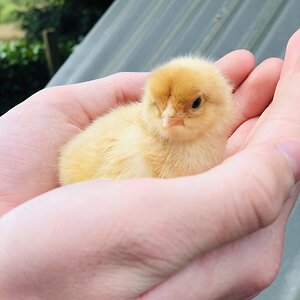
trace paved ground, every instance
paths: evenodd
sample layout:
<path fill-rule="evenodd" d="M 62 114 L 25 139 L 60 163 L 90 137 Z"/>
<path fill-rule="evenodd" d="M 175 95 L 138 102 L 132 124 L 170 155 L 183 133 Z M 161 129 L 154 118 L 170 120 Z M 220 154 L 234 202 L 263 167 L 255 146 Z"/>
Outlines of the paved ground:
<path fill-rule="evenodd" d="M 24 32 L 18 28 L 18 24 L 16 23 L 12 23 L 8 24 L 0 24 L 0 40 L 12 40 L 19 39 L 24 37 Z"/>

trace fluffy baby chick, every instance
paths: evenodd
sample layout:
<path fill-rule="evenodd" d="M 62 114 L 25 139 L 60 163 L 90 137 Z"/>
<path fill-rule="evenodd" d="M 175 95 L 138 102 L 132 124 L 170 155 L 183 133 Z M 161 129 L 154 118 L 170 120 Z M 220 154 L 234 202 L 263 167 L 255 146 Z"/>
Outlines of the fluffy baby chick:
<path fill-rule="evenodd" d="M 61 152 L 59 162 L 59 178 L 62 185 L 68 184 L 80 181 L 99 178 L 112 179 L 120 179 L 142 177 L 154 177 L 167 178 L 197 174 L 213 167 L 221 162 L 224 157 L 225 145 L 231 128 L 234 112 L 231 87 L 214 64 L 200 58 L 190 57 L 179 57 L 158 68 L 153 71 L 146 84 L 144 95 L 141 102 L 119 107 L 97 119 L 88 127 L 64 146 Z"/>

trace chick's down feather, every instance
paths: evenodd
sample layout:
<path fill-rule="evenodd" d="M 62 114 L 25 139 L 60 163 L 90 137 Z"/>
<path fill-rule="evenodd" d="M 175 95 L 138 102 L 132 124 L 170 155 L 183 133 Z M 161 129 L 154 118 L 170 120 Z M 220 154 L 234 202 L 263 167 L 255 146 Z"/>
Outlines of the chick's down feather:
<path fill-rule="evenodd" d="M 98 118 L 83 131 L 72 139 L 62 148 L 59 159 L 59 180 L 62 185 L 98 178 L 113 179 L 121 179 L 143 177 L 152 177 L 169 178 L 197 174 L 213 167 L 221 162 L 224 158 L 225 146 L 234 118 L 234 108 L 231 87 L 218 69 L 213 63 L 203 59 L 189 56 L 176 58 L 154 70 L 147 81 L 143 97 L 141 102 L 118 107 L 105 115 Z"/>

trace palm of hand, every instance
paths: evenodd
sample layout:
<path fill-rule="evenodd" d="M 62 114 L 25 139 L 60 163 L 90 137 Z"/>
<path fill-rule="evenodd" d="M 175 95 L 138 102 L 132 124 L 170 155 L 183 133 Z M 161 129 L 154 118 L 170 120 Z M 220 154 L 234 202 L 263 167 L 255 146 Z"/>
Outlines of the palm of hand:
<path fill-rule="evenodd" d="M 77 133 L 93 119 L 111 107 L 127 100 L 135 100 L 139 98 L 140 90 L 147 74 L 142 74 L 138 76 L 131 74 L 127 79 L 120 77 L 120 81 L 116 78 L 110 82 L 103 79 L 100 100 L 99 81 L 90 83 L 88 88 L 83 88 L 83 84 L 72 88 L 68 87 L 60 87 L 47 92 L 45 91 L 32 97 L 29 101 L 2 118 L 1 123 L 6 122 L 6 128 L 1 129 L 1 140 L 6 141 L 0 149 L 2 159 L 0 167 L 1 171 L 0 209 L 3 213 L 35 196 L 58 187 L 56 172 L 57 153 L 62 145 L 73 135 Z M 156 288 L 153 292 L 154 299 L 156 292 L 160 293 L 160 297 L 164 299 L 163 293 L 167 290 L 164 286 L 172 285 L 172 292 L 181 300 L 180 291 L 176 291 L 176 282 L 177 278 L 186 274 L 192 274 L 198 278 L 197 280 L 205 282 L 207 272 L 214 275 L 214 281 L 217 286 L 219 280 L 225 280 L 217 274 L 224 274 L 224 271 L 234 270 L 237 278 L 242 264 L 248 267 L 248 274 L 243 273 L 244 278 L 240 277 L 238 286 L 236 280 L 228 281 L 224 292 L 238 290 L 243 282 L 246 286 L 246 280 L 253 279 L 253 287 L 257 288 L 256 273 L 249 266 L 254 261 L 256 266 L 269 270 L 265 276 L 265 285 L 270 282 L 275 274 L 280 261 L 284 225 L 288 210 L 272 226 L 251 235 L 244 239 L 235 242 L 202 256 L 186 267 L 193 272 L 181 271 Z M 238 119 L 236 129 L 228 143 L 228 153 L 232 155 L 245 145 L 245 139 L 249 134 L 255 122 L 255 117 L 261 114 L 271 100 L 280 72 L 281 64 L 280 60 L 269 60 L 259 67 L 245 80 L 253 67 L 253 60 L 248 55 L 239 53 L 223 59 L 219 62 L 220 66 L 236 86 L 235 97 L 241 112 Z M 193 295 L 198 299 L 200 293 L 206 292 L 208 296 L 216 287 L 211 286 L 210 290 L 204 291 L 193 290 Z M 237 72 L 240 62 L 244 63 L 244 69 Z M 251 294 L 255 292 L 248 283 L 249 291 L 244 292 Z M 265 84 L 264 78 L 268 78 L 268 85 Z M 252 248 L 251 253 L 247 253 L 247 248 Z M 236 261 L 236 257 L 241 257 L 242 261 Z M 118 82 L 123 82 L 116 88 Z"/>
<path fill-rule="evenodd" d="M 0 183 L 0 215 L 14 207 L 38 195 L 58 187 L 57 174 L 57 162 L 58 152 L 63 144 L 98 116 L 119 103 L 124 103 L 127 99 L 137 100 L 141 92 L 138 88 L 142 87 L 146 74 L 141 74 L 135 78 L 134 74 L 129 74 L 120 84 L 117 75 L 110 80 L 109 78 L 95 82 L 91 82 L 84 88 L 79 85 L 73 88 L 67 87 L 58 87 L 51 90 L 41 91 L 1 118 L 0 123 L 2 144 L 0 148 L 1 164 Z M 123 86 L 129 89 L 125 99 L 122 93 Z"/>

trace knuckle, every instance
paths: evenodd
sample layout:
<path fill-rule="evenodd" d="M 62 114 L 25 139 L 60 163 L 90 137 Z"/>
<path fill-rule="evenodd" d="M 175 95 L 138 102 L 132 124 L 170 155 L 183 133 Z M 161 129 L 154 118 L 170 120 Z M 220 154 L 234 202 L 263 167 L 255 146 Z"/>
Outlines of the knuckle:
<path fill-rule="evenodd" d="M 278 196 L 275 189 L 268 185 L 266 183 L 259 175 L 255 174 L 251 174 L 251 178 L 252 182 L 251 186 L 255 187 L 255 190 L 251 193 L 248 194 L 248 197 L 251 211 L 255 218 L 258 226 L 260 229 L 269 225 L 275 220 L 279 213 L 280 208 L 279 205 L 280 201 L 274 201 Z"/>
<path fill-rule="evenodd" d="M 242 282 L 239 282 L 237 286 L 236 285 L 236 290 L 240 290 L 241 286 L 245 286 L 245 295 L 252 296 L 252 298 L 260 293 L 270 285 L 272 284 L 276 277 L 279 271 L 282 252 L 282 249 L 276 248 L 272 253 L 264 254 L 261 253 L 260 257 L 256 258 L 255 259 L 252 264 L 247 270 L 242 277 Z M 259 274 L 259 276 L 256 275 Z"/>
<path fill-rule="evenodd" d="M 279 269 L 279 262 L 278 264 L 274 264 L 273 262 L 273 265 L 268 267 L 268 268 L 265 267 L 260 270 L 260 276 L 255 276 L 254 275 L 252 284 L 253 288 L 253 293 L 259 293 L 265 289 L 272 284 L 272 283 L 275 279 L 278 273 Z"/>
<path fill-rule="evenodd" d="M 144 233 L 139 230 L 130 230 L 130 232 L 124 232 L 123 239 L 120 239 L 114 246 L 111 252 L 110 252 L 113 257 L 113 260 L 118 264 L 122 265 L 124 264 L 133 266 L 137 266 L 142 269 L 146 269 L 152 274 L 156 276 L 160 274 L 165 268 L 167 263 L 168 263 L 164 256 L 160 251 L 161 247 L 160 248 L 159 242 L 160 238 L 156 238 L 150 233 Z"/>
<path fill-rule="evenodd" d="M 118 264 L 124 264 L 137 265 L 146 268 L 152 272 L 156 272 L 160 273 L 170 263 L 168 258 L 169 252 L 166 248 L 170 243 L 168 237 L 168 225 L 157 221 L 155 216 L 150 211 L 154 212 L 159 204 L 150 197 L 146 197 L 144 193 L 149 188 L 144 183 L 143 188 L 135 187 L 136 194 L 130 196 L 130 207 L 134 207 L 134 210 L 127 214 L 124 214 L 118 221 L 118 223 L 115 228 L 111 233 L 111 240 L 115 240 L 111 245 L 109 252 L 113 259 Z M 146 209 L 149 213 L 147 218 L 144 213 L 143 213 Z M 144 201 L 140 201 L 142 196 Z"/>

